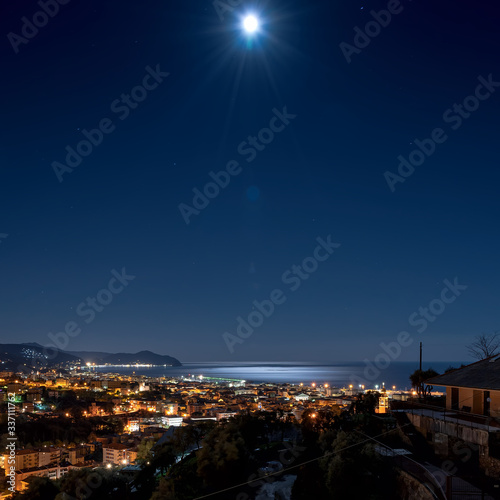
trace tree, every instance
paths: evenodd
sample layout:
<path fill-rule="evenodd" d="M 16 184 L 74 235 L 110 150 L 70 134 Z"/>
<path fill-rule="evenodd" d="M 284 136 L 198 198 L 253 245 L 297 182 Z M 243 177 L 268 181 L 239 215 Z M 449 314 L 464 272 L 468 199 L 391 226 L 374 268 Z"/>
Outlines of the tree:
<path fill-rule="evenodd" d="M 181 455 L 181 460 L 183 459 L 190 446 L 194 443 L 194 438 L 191 432 L 188 427 L 182 426 L 180 427 L 176 427 L 172 435 L 169 439 L 169 441 L 172 445 L 176 453 Z"/>
<path fill-rule="evenodd" d="M 434 386 L 426 386 L 425 381 L 440 374 L 431 368 L 425 371 L 418 369 L 412 373 L 409 378 L 411 382 L 413 387 L 417 390 L 419 397 L 429 396 Z"/>
<path fill-rule="evenodd" d="M 149 439 L 145 439 L 141 441 L 141 442 L 138 446 L 137 456 L 137 460 L 141 463 L 151 459 L 151 448 L 152 450 L 154 444 L 153 440 Z"/>
<path fill-rule="evenodd" d="M 331 451 L 323 460 L 321 464 L 326 473 L 326 485 L 332 498 L 341 498 L 386 499 L 394 498 L 393 492 L 395 481 L 393 470 L 374 449 L 372 443 L 364 443 L 364 440 L 357 435 L 340 431 L 332 444 Z"/>
<path fill-rule="evenodd" d="M 157 490 L 153 494 L 150 500 L 176 500 L 175 489 L 175 485 L 173 480 L 169 478 L 163 477 L 160 480 Z"/>
<path fill-rule="evenodd" d="M 216 423 L 212 421 L 203 421 L 192 424 L 187 427 L 187 431 L 189 439 L 192 443 L 196 444 L 198 450 L 200 448 L 201 442 L 204 437 L 208 432 L 216 426 Z"/>
<path fill-rule="evenodd" d="M 357 399 L 353 404 L 353 409 L 356 414 L 364 414 L 373 415 L 375 414 L 375 410 L 378 405 L 380 396 L 380 392 L 370 391 L 366 392 L 368 393 L 362 393 L 358 394 Z"/>
<path fill-rule="evenodd" d="M 486 334 L 477 335 L 472 343 L 467 346 L 468 351 L 470 355 L 474 358 L 479 360 L 484 359 L 497 354 L 500 347 L 500 332 L 496 331 L 488 335 Z"/>
<path fill-rule="evenodd" d="M 227 484 L 229 477 L 235 483 L 242 479 L 245 466 L 249 458 L 249 453 L 245 446 L 245 442 L 239 430 L 232 426 L 226 425 L 213 428 L 203 441 L 203 445 L 197 452 L 197 470 L 198 474 L 204 481 L 207 486 L 218 487 L 222 487 Z"/>
<path fill-rule="evenodd" d="M 154 448 L 151 459 L 151 464 L 154 470 L 159 470 L 163 476 L 169 468 L 176 463 L 176 455 L 174 447 L 171 442 L 167 442 L 158 447 Z"/>
<path fill-rule="evenodd" d="M 60 482 L 60 493 L 54 500 L 85 499 L 129 500 L 130 496 L 130 486 L 128 478 L 113 470 L 99 469 L 92 470 L 87 468 L 73 469 L 63 476 Z"/>
<path fill-rule="evenodd" d="M 16 493 L 13 498 L 38 500 L 50 500 L 54 499 L 59 492 L 59 490 L 54 481 L 46 477 L 35 477 L 30 480 L 28 489 L 21 493 Z"/>

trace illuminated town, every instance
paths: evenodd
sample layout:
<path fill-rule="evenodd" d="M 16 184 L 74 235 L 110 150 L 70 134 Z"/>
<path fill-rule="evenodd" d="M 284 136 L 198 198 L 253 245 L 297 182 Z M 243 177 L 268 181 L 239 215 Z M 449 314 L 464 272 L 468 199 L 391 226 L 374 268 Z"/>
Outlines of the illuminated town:
<path fill-rule="evenodd" d="M 338 415 L 353 404 L 357 395 L 365 391 L 364 387 L 335 388 L 326 383 L 297 384 L 259 384 L 241 380 L 199 376 L 171 378 L 135 375 L 127 376 L 110 373 L 96 373 L 88 362 L 87 367 L 70 367 L 66 370 L 54 369 L 28 377 L 6 371 L 0 373 L 1 390 L 5 401 L 8 394 L 15 394 L 15 401 L 19 408 L 19 422 L 33 423 L 52 419 L 60 422 L 68 429 L 77 424 L 92 431 L 87 436 L 78 430 L 60 433 L 56 439 L 50 439 L 50 434 L 29 435 L 23 449 L 17 450 L 15 467 L 17 471 L 15 489 L 21 491 L 27 487 L 31 476 L 59 478 L 72 469 L 101 467 L 133 472 L 139 468 L 141 449 L 147 449 L 170 436 L 176 427 L 184 427 L 206 422 L 221 422 L 240 414 L 252 414 L 267 412 L 281 415 L 283 420 L 289 423 L 300 422 L 305 413 L 314 419 L 319 412 L 327 410 Z M 375 412 L 386 413 L 389 398 L 406 400 L 408 395 L 392 388 L 386 391 L 384 386 Z M 6 453 L 0 460 L 3 467 L 8 458 Z M 194 442 L 183 453 L 196 449 Z"/>

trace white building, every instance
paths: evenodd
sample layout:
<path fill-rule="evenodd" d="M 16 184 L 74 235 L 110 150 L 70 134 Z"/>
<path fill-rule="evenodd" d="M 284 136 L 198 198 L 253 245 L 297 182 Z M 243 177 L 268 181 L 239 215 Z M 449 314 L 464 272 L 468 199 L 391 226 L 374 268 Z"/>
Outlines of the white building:
<path fill-rule="evenodd" d="M 238 414 L 235 412 L 220 412 L 216 414 L 217 421 L 223 420 L 224 419 L 228 419 Z"/>
<path fill-rule="evenodd" d="M 310 399 L 309 395 L 303 393 L 294 396 L 295 400 L 300 401 L 306 401 Z"/>
<path fill-rule="evenodd" d="M 165 427 L 176 426 L 182 426 L 183 420 L 184 419 L 180 416 L 175 415 L 172 415 L 168 416 L 163 416 L 162 419 L 162 423 Z"/>
<path fill-rule="evenodd" d="M 118 443 L 111 443 L 103 446 L 103 464 L 105 465 L 109 464 L 116 465 L 126 465 L 128 462 L 128 451 L 130 451 L 130 448 L 124 444 Z"/>

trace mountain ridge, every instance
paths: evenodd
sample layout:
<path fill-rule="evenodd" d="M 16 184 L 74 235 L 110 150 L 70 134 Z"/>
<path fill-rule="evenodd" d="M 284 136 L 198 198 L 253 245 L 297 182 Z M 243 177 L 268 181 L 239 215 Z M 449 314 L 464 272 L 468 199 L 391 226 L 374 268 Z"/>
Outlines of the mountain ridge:
<path fill-rule="evenodd" d="M 66 351 L 50 346 L 43 346 L 35 342 L 30 342 L 26 343 L 0 343 L 0 365 L 7 369 L 19 370 L 23 367 L 38 368 L 50 368 L 58 365 L 71 363 L 78 364 L 84 364 L 88 363 L 116 365 L 119 364 L 144 364 L 178 366 L 182 366 L 182 364 L 177 358 L 167 355 L 163 355 L 155 353 L 149 350 L 144 350 L 134 353 L 113 353 L 97 351 Z"/>

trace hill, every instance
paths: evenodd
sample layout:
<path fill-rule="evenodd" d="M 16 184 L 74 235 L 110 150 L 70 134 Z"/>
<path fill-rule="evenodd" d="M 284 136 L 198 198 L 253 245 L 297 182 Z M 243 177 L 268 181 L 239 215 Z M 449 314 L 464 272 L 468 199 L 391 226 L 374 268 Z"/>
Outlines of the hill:
<path fill-rule="evenodd" d="M 49 368 L 69 364 L 80 364 L 84 362 L 79 356 L 52 348 L 48 348 L 36 343 L 20 343 L 18 344 L 0 344 L 0 366 L 4 369 L 19 371 L 24 366 L 31 368 Z"/>
<path fill-rule="evenodd" d="M 148 350 L 144 350 L 136 353 L 112 353 L 88 351 L 81 351 L 69 352 L 73 355 L 82 358 L 85 363 L 90 362 L 90 363 L 115 365 L 130 364 L 148 364 L 157 365 L 182 366 L 182 363 L 176 358 L 166 355 L 162 355 L 154 353 Z"/>

